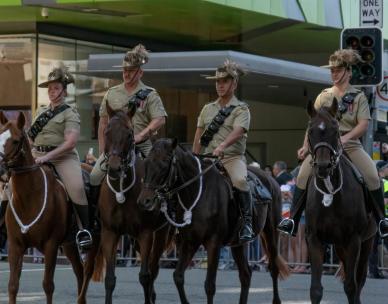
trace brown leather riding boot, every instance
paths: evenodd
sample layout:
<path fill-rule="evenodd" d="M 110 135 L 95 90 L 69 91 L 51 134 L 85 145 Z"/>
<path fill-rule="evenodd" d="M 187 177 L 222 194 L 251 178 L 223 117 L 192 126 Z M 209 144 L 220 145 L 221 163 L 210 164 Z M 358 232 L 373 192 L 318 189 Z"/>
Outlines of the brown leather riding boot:
<path fill-rule="evenodd" d="M 278 225 L 277 229 L 281 232 L 295 236 L 297 235 L 298 228 L 301 216 L 306 206 L 306 190 L 301 189 L 295 186 L 295 189 L 291 206 L 290 214 L 290 218 L 286 218 L 281 221 Z"/>
<path fill-rule="evenodd" d="M 370 192 L 372 198 L 371 203 L 372 211 L 376 220 L 376 222 L 378 226 L 378 231 L 380 235 L 380 237 L 384 239 L 384 238 L 388 237 L 388 220 L 385 216 L 384 203 L 384 195 L 382 189 L 383 188 L 379 188 Z"/>

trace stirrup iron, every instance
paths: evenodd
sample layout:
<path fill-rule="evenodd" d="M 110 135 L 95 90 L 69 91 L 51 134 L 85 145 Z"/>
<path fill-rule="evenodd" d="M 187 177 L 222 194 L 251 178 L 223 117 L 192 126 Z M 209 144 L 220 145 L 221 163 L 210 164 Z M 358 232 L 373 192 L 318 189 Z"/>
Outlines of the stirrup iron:
<path fill-rule="evenodd" d="M 79 230 L 76 235 L 76 243 L 79 248 L 84 249 L 89 247 L 92 245 L 93 241 L 91 233 L 86 229 L 81 229 L 83 230 Z M 82 235 L 83 236 L 86 235 L 87 239 L 83 240 L 81 240 Z"/>
<path fill-rule="evenodd" d="M 286 218 L 282 219 L 278 226 L 280 226 L 283 222 L 287 220 L 292 222 L 292 228 L 290 232 L 289 231 L 285 231 L 278 228 L 276 229 L 280 232 L 284 233 L 284 234 L 293 236 L 294 234 L 295 227 L 295 223 L 293 219 L 291 218 Z"/>

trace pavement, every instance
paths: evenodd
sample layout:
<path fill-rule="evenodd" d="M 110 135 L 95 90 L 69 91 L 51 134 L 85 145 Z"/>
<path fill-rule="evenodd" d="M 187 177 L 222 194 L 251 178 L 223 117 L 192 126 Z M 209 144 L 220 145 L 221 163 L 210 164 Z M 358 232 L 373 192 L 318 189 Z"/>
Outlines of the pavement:
<path fill-rule="evenodd" d="M 112 303 L 119 304 L 138 304 L 144 302 L 142 288 L 138 281 L 139 267 L 116 267 L 117 283 Z M 40 304 L 45 302 L 45 296 L 42 288 L 43 264 L 24 263 L 19 292 L 18 303 L 33 303 Z M 282 303 L 289 304 L 299 304 L 310 303 L 309 298 L 310 274 L 294 274 L 288 279 L 279 283 Z M 55 274 L 55 281 L 56 287 L 54 295 L 54 304 L 76 303 L 76 292 L 75 277 L 70 267 L 66 265 L 58 265 Z M 239 295 L 239 287 L 238 274 L 236 270 L 219 270 L 217 278 L 217 290 L 214 303 L 226 304 L 233 303 L 238 303 Z M 264 271 L 254 271 L 250 292 L 249 303 L 259 303 L 268 304 L 272 303 L 272 285 L 269 273 Z M 172 277 L 173 269 L 162 269 L 156 282 L 157 304 L 163 304 L 180 303 L 178 295 Z M 191 269 L 186 272 L 186 291 L 191 304 L 207 303 L 203 286 L 206 274 L 206 269 Z M 362 294 L 362 303 L 373 304 L 387 303 L 388 295 L 388 279 L 381 280 L 368 278 Z M 347 303 L 346 297 L 344 293 L 342 283 L 332 275 L 325 275 L 322 279 L 324 290 L 322 304 Z M 7 288 L 9 273 L 8 263 L 0 261 L 0 303 L 8 303 Z M 105 292 L 103 283 L 92 283 L 89 288 L 88 303 L 104 303 L 104 296 Z"/>

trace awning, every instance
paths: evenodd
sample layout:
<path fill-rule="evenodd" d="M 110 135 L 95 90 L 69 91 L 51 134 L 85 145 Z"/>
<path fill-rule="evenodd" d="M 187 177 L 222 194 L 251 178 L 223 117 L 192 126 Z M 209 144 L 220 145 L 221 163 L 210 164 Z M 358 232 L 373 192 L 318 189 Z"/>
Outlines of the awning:
<path fill-rule="evenodd" d="M 210 91 L 214 89 L 214 81 L 205 80 L 202 74 L 213 74 L 216 68 L 228 58 L 240 64 L 249 74 L 241 79 L 238 94 L 242 99 L 285 104 L 304 106 L 307 99 L 313 98 L 325 87 L 331 83 L 329 70 L 320 67 L 233 51 L 198 51 L 194 52 L 178 52 L 150 53 L 150 60 L 144 67 L 144 81 L 151 86 L 159 89 L 168 87 L 185 89 Z M 98 54 L 89 56 L 87 75 L 108 78 L 121 78 L 121 68 L 113 67 L 121 64 L 124 54 Z"/>

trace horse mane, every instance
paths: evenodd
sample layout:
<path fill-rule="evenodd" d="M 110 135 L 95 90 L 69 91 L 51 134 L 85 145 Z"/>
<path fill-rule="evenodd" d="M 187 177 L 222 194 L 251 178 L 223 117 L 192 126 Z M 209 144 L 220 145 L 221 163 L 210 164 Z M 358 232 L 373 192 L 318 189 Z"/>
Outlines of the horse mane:
<path fill-rule="evenodd" d="M 113 122 L 118 121 L 122 123 L 127 124 L 129 123 L 131 128 L 133 128 L 132 122 L 130 118 L 128 116 L 126 112 L 122 110 L 119 110 L 115 111 L 113 116 L 111 118 L 110 116 L 109 122 Z"/>

